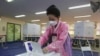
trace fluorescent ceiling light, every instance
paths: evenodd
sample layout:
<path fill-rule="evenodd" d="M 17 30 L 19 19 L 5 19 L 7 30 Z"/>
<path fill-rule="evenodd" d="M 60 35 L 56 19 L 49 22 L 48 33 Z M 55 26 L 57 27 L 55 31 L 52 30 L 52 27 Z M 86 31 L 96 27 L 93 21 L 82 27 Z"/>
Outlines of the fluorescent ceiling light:
<path fill-rule="evenodd" d="M 0 20 L 1 22 L 1 17 Z"/>
<path fill-rule="evenodd" d="M 41 20 L 39 20 L 33 20 L 30 22 L 37 22 Z"/>
<path fill-rule="evenodd" d="M 83 22 L 81 21 L 76 21 L 79 22 Z"/>
<path fill-rule="evenodd" d="M 25 17 L 27 15 L 18 15 L 14 17 L 17 17 L 15 18 Z"/>
<path fill-rule="evenodd" d="M 8 2 L 13 2 L 15 0 L 5 0 Z"/>
<path fill-rule="evenodd" d="M 40 23 L 43 24 L 48 24 L 46 23 Z"/>
<path fill-rule="evenodd" d="M 86 20 L 86 22 L 90 22 L 90 20 Z"/>
<path fill-rule="evenodd" d="M 42 34 L 46 32 L 45 31 L 41 31 Z"/>
<path fill-rule="evenodd" d="M 40 11 L 42 12 L 37 12 L 34 14 L 38 15 L 42 14 L 46 14 L 46 11 Z"/>
<path fill-rule="evenodd" d="M 82 5 L 70 7 L 67 9 L 76 9 L 80 8 L 89 7 L 92 5 L 90 4 L 85 4 L 83 5 Z"/>
<path fill-rule="evenodd" d="M 87 17 L 91 17 L 91 15 L 86 15 L 84 16 L 76 16 L 73 18 L 82 18 Z"/>

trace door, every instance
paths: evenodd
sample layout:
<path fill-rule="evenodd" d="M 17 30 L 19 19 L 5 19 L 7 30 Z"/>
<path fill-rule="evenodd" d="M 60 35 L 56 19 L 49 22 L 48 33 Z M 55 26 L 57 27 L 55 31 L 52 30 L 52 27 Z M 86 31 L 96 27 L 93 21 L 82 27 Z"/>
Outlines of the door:
<path fill-rule="evenodd" d="M 17 41 L 21 40 L 21 25 L 20 24 L 8 23 L 7 24 L 7 42 Z"/>
<path fill-rule="evenodd" d="M 14 40 L 14 24 L 10 23 L 8 23 L 7 26 L 7 42 L 15 41 Z"/>
<path fill-rule="evenodd" d="M 21 25 L 15 24 L 15 41 L 20 41 L 21 39 Z"/>

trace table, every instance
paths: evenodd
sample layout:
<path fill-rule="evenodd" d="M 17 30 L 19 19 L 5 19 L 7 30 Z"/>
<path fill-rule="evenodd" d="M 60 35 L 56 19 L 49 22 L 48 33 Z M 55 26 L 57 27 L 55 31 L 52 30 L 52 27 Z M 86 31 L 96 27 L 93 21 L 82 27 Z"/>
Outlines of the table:
<path fill-rule="evenodd" d="M 24 41 L 33 41 L 37 42 L 40 37 L 38 36 L 36 37 L 24 37 Z"/>

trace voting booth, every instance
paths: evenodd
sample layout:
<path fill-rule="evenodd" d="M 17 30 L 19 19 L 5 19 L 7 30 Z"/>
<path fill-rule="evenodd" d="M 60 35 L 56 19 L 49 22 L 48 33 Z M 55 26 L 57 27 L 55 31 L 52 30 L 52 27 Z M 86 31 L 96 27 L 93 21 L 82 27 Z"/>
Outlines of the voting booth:
<path fill-rule="evenodd" d="M 24 23 L 23 30 L 23 35 L 25 39 L 26 37 L 26 41 L 27 40 L 31 38 L 32 41 L 33 37 L 36 38 L 36 37 L 40 37 L 40 25 L 37 24 L 27 23 L 25 25 Z"/>
<path fill-rule="evenodd" d="M 75 33 L 75 36 L 84 37 L 89 37 L 93 38 L 94 36 L 95 29 L 95 25 L 94 22 L 88 22 L 82 21 L 84 22 L 76 22 L 75 25 L 75 31 L 74 29 Z"/>
<path fill-rule="evenodd" d="M 78 39 L 79 39 L 79 44 L 82 51 L 83 56 L 85 56 L 84 53 L 84 51 L 90 51 L 91 52 L 91 56 L 93 56 L 93 54 L 89 40 L 92 40 L 93 39 L 95 35 L 94 36 L 95 32 L 95 26 L 94 22 L 88 22 L 82 21 L 84 22 L 76 22 L 74 27 L 75 29 L 74 28 L 75 38 Z M 87 43 L 83 44 L 82 43 L 83 41 Z"/>

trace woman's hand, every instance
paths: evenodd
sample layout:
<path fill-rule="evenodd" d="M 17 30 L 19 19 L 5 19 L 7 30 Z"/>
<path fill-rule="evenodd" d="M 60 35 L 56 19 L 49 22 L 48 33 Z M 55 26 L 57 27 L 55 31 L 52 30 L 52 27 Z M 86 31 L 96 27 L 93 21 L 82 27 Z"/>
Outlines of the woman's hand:
<path fill-rule="evenodd" d="M 48 53 L 49 52 L 47 48 L 43 48 L 43 52 L 46 53 Z"/>

